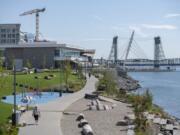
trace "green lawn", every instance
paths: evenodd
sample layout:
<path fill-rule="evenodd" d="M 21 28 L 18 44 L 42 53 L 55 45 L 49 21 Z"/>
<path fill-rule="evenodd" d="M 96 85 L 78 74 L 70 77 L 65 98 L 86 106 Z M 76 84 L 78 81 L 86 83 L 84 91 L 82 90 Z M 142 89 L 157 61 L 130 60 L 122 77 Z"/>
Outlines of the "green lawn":
<path fill-rule="evenodd" d="M 61 84 L 64 83 L 64 74 L 59 72 L 43 72 L 45 73 L 29 74 L 18 75 L 16 76 L 17 80 L 17 83 L 20 84 L 24 84 L 32 87 L 35 88 L 39 87 L 42 91 L 42 89 L 46 89 L 51 88 L 56 86 L 57 88 L 60 84 L 61 81 Z M 9 75 L 5 77 L 0 77 L 0 84 L 2 84 L 4 85 L 0 85 L 0 98 L 2 98 L 2 96 L 11 95 L 13 91 L 13 75 Z M 8 121 L 8 117 L 11 115 L 12 111 L 12 105 L 6 104 L 0 101 L 0 124 L 3 124 L 7 122 Z M 77 90 L 77 88 L 79 89 L 83 87 L 85 83 L 85 80 L 81 79 L 79 79 L 77 75 L 72 75 L 72 73 L 69 77 L 69 82 L 77 83 L 80 86 L 76 87 Z M 56 76 L 49 80 L 44 79 L 44 76 L 51 75 L 49 74 L 54 74 L 52 75 Z M 17 92 L 21 92 L 21 88 L 17 86 Z M 33 78 L 36 76 L 40 77 L 39 78 L 38 80 Z"/>

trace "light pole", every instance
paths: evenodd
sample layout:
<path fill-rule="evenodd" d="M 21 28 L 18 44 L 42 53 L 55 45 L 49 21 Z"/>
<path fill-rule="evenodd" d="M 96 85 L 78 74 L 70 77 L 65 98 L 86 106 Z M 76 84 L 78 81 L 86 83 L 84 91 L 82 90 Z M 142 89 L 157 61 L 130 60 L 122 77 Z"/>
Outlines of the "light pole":
<path fill-rule="evenodd" d="M 86 58 L 85 61 L 84 65 L 85 73 L 85 77 L 86 75 L 86 71 L 87 73 L 86 68 Z"/>
<path fill-rule="evenodd" d="M 62 81 L 62 73 L 61 75 L 62 71 L 61 73 L 62 67 L 62 63 L 60 60 L 59 67 L 60 80 L 60 88 L 59 97 L 63 96 L 62 95 L 62 89 L 61 85 Z"/>
<path fill-rule="evenodd" d="M 85 75 L 89 74 L 88 73 L 88 58 L 86 58 L 85 65 L 86 74 Z"/>
<path fill-rule="evenodd" d="M 36 83 L 36 95 L 39 95 L 40 94 L 39 89 L 39 78 L 40 77 L 36 76 L 33 78 L 37 80 Z"/>
<path fill-rule="evenodd" d="M 14 77 L 13 88 L 14 102 L 13 111 L 14 109 L 12 116 L 12 125 L 16 126 L 16 122 L 17 124 L 16 119 L 16 67 L 14 64 L 13 69 L 13 73 Z"/>

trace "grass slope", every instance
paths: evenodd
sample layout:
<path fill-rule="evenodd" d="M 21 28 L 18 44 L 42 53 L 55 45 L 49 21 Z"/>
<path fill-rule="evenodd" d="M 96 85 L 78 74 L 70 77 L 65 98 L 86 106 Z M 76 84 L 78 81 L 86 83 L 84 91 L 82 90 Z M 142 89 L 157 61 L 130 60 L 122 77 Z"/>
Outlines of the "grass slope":
<path fill-rule="evenodd" d="M 56 72 L 51 72 L 53 73 L 48 72 L 44 72 L 44 73 L 31 74 L 27 74 L 17 75 L 16 78 L 18 84 L 22 84 L 27 85 L 34 88 L 40 87 L 38 88 L 42 89 L 46 89 L 51 88 L 55 86 L 57 86 L 63 83 L 64 83 L 64 77 L 63 79 L 64 73 Z M 0 100 L 3 96 L 10 95 L 11 95 L 13 91 L 13 75 L 9 75 L 5 77 L 0 77 Z M 3 124 L 7 122 L 8 121 L 8 117 L 11 115 L 12 111 L 12 105 L 6 104 L 0 101 L 0 124 Z M 84 80 L 80 79 L 79 79 L 77 75 L 70 75 L 69 78 L 69 82 L 77 82 L 80 86 L 78 87 L 79 89 L 82 88 L 85 82 Z M 52 75 L 56 76 L 49 80 L 44 79 L 44 76 L 47 76 L 51 74 Z M 17 92 L 21 92 L 22 88 L 18 87 L 15 87 L 17 88 Z M 36 76 L 40 77 L 39 78 L 38 80 L 33 78 Z"/>

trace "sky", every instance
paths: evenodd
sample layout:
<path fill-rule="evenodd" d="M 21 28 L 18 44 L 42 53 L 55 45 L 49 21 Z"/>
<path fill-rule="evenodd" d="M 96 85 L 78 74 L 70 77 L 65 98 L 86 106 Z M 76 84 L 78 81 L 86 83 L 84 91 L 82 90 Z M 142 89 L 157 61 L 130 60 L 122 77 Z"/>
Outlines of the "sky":
<path fill-rule="evenodd" d="M 32 33 L 35 33 L 35 15 L 19 16 L 19 14 L 32 9 L 41 8 L 46 8 L 45 12 L 40 14 L 40 31 L 42 39 L 54 40 L 63 43 L 69 44 L 87 49 L 96 49 L 95 58 L 108 58 L 111 49 L 113 36 L 118 36 L 118 57 L 123 58 L 125 50 L 128 44 L 132 31 L 135 30 L 135 34 L 134 39 L 130 53 L 129 58 L 146 58 L 153 59 L 154 45 L 154 36 L 160 36 L 161 38 L 163 47 L 166 58 L 173 58 L 180 57 L 180 0 L 0 0 L 0 23 L 21 23 L 21 31 Z"/>

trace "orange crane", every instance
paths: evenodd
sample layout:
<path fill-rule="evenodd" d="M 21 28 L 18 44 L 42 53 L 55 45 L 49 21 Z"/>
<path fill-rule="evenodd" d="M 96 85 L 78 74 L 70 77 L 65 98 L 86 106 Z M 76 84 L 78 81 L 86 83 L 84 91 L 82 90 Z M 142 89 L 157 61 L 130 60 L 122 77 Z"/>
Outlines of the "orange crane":
<path fill-rule="evenodd" d="M 36 15 L 36 30 L 35 41 L 39 41 L 39 13 L 42 12 L 43 12 L 47 9 L 44 8 L 40 9 L 36 9 L 25 12 L 19 15 L 22 16 L 34 14 Z"/>

